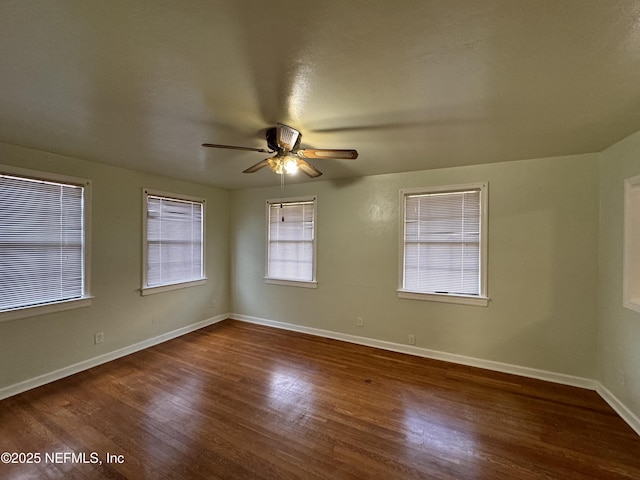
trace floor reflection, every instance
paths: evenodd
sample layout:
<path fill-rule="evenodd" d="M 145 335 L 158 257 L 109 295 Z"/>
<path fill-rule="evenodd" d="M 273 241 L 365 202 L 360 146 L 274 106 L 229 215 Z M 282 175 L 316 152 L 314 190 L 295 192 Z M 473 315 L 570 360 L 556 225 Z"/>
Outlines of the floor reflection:
<path fill-rule="evenodd" d="M 472 423 L 465 421 L 462 411 L 456 413 L 431 410 L 427 402 L 420 402 L 414 399 L 404 399 L 402 402 L 404 427 L 406 431 L 405 439 L 409 447 L 421 450 L 427 450 L 431 453 L 440 452 L 443 457 L 454 457 L 458 460 L 465 457 L 476 457 L 479 445 L 473 433 Z"/>
<path fill-rule="evenodd" d="M 270 407 L 281 413 L 289 415 L 299 415 L 301 411 L 306 411 L 313 405 L 313 400 L 314 386 L 299 374 L 296 370 L 283 367 L 276 367 L 270 374 L 268 397 L 268 403 Z"/>

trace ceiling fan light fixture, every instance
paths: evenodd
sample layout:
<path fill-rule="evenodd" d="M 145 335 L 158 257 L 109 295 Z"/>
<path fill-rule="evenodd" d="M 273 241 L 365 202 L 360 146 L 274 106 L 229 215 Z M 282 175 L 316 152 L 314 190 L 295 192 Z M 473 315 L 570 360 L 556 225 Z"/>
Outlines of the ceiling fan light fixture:
<path fill-rule="evenodd" d="M 282 174 L 286 173 L 291 174 L 295 173 L 298 169 L 298 165 L 297 161 L 294 157 L 290 155 L 284 156 L 275 156 L 268 159 L 267 160 L 268 167 L 276 174 Z"/>
<path fill-rule="evenodd" d="M 289 174 L 293 174 L 297 172 L 298 168 L 297 160 L 293 157 L 292 156 L 288 156 L 284 158 L 283 163 L 284 168 L 285 172 Z"/>
<path fill-rule="evenodd" d="M 283 165 L 281 161 L 278 157 L 272 157 L 266 160 L 269 168 L 275 173 L 278 174 L 282 174 L 283 172 Z"/>

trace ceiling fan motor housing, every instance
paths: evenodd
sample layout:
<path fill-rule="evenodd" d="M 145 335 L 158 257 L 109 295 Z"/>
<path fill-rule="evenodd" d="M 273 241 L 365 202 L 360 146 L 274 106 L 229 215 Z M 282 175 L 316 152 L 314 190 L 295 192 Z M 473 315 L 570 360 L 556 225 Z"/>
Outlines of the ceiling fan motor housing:
<path fill-rule="evenodd" d="M 284 134 L 284 138 L 280 139 L 280 143 L 278 137 L 278 128 L 276 127 L 269 128 L 266 133 L 266 138 L 269 149 L 279 152 L 284 150 L 295 151 L 299 149 L 302 135 L 293 128 L 284 126 L 281 130 L 281 135 Z M 281 143 L 285 143 L 288 147 L 295 134 L 297 134 L 296 136 L 295 143 L 289 148 L 284 148 Z M 291 133 L 291 136 L 286 134 Z"/>

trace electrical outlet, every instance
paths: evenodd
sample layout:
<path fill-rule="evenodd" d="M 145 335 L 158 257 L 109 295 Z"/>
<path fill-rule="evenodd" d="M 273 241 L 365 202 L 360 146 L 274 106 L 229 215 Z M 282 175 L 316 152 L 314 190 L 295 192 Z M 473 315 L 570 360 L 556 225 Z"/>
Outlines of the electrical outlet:
<path fill-rule="evenodd" d="M 617 374 L 617 380 L 619 384 L 624 386 L 625 384 L 625 373 L 623 369 L 618 369 Z"/>
<path fill-rule="evenodd" d="M 358 316 L 356 320 L 356 322 L 357 326 L 362 327 L 364 326 L 363 316 Z"/>
<path fill-rule="evenodd" d="M 408 337 L 408 343 L 411 345 L 415 345 L 416 341 L 415 335 L 413 334 L 409 334 Z"/>
<path fill-rule="evenodd" d="M 99 332 L 94 334 L 94 342 L 95 344 L 99 344 L 104 342 L 104 334 L 103 332 Z"/>
<path fill-rule="evenodd" d="M 217 302 L 216 300 L 212 300 L 211 302 L 211 306 L 214 308 L 218 307 L 217 306 Z"/>

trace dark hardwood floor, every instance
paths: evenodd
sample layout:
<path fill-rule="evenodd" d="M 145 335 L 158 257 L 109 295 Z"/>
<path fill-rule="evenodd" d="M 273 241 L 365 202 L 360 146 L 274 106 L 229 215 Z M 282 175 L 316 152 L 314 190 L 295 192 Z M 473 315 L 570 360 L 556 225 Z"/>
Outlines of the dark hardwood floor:
<path fill-rule="evenodd" d="M 202 479 L 223 478 L 246 479 L 572 479 L 640 479 L 640 438 L 595 392 L 371 348 L 229 320 L 0 402 L 0 452 L 39 453 L 40 463 L 0 465 L 0 479 Z"/>

